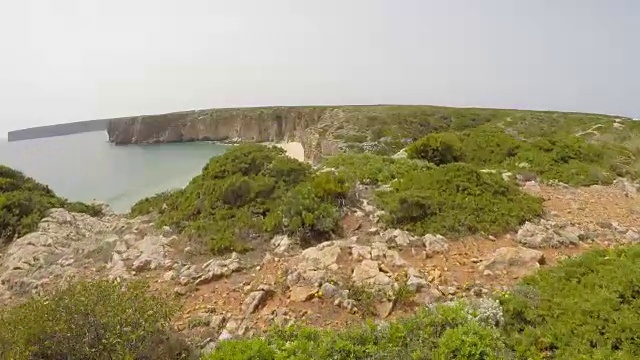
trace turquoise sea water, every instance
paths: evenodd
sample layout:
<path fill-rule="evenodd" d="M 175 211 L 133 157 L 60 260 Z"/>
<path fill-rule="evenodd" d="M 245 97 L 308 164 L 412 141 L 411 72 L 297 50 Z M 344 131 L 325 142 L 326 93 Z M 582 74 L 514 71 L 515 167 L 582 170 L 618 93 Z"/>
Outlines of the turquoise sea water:
<path fill-rule="evenodd" d="M 107 202 L 115 211 L 125 212 L 138 200 L 162 191 L 185 186 L 194 176 L 198 174 L 210 158 L 221 154 L 229 147 L 221 145 L 208 143 L 181 143 L 173 144 L 116 146 L 109 143 L 106 132 L 92 132 L 82 134 L 14 142 L 8 142 L 4 139 L 0 139 L 0 163 L 17 169 L 43 183 L 47 184 L 59 195 L 75 201 L 90 201 L 95 199 Z"/>

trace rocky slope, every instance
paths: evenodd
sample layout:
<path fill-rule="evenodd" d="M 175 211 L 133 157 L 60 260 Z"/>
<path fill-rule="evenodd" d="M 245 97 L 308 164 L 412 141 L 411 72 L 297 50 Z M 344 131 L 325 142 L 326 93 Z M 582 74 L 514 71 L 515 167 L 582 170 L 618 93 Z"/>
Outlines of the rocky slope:
<path fill-rule="evenodd" d="M 640 240 L 636 226 L 640 221 L 638 198 L 633 185 L 621 181 L 614 185 L 575 188 L 528 183 L 524 190 L 543 196 L 547 215 L 542 220 L 526 224 L 517 232 L 498 238 L 477 236 L 459 239 L 446 239 L 437 235 L 416 237 L 397 229 L 385 229 L 376 222 L 376 209 L 364 202 L 343 219 L 344 237 L 303 249 L 291 238 L 280 236 L 274 238 L 269 249 L 243 255 L 233 254 L 224 257 L 196 254 L 190 245 L 168 229 L 155 229 L 152 217 L 129 218 L 109 213 L 99 219 L 54 208 L 41 223 L 37 231 L 18 239 L 4 249 L 0 258 L 0 301 L 8 304 L 79 278 L 149 278 L 157 291 L 178 294 L 183 304 L 182 314 L 176 321 L 176 326 L 202 347 L 212 348 L 217 340 L 254 333 L 274 324 L 304 323 L 316 326 L 341 328 L 366 316 L 382 319 L 411 313 L 416 307 L 462 297 L 476 299 L 514 284 L 518 279 L 540 267 L 553 265 L 559 260 L 594 247 L 608 247 Z"/>

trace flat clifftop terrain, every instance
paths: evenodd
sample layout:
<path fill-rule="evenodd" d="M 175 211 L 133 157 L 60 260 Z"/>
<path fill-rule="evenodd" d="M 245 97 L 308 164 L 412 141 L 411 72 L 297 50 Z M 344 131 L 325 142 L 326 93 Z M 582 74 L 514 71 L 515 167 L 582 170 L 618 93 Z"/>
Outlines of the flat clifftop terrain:
<path fill-rule="evenodd" d="M 0 233 L 0 358 L 101 358 L 164 359 L 574 359 L 640 359 L 640 343 L 636 336 L 640 310 L 637 280 L 640 276 L 640 125 L 631 119 L 591 114 L 411 106 L 355 107 L 275 108 L 209 110 L 120 120 L 109 125 L 112 141 L 150 143 L 168 141 L 301 142 L 307 162 L 296 160 L 274 145 L 240 144 L 212 159 L 185 188 L 142 199 L 125 215 L 113 214 L 106 206 L 67 203 L 44 186 L 9 168 L 0 167 Z"/>

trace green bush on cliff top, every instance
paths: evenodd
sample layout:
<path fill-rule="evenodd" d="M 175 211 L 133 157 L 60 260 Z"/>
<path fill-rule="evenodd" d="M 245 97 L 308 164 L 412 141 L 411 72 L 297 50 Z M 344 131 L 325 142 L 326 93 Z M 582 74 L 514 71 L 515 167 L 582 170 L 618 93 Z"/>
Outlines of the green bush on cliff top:
<path fill-rule="evenodd" d="M 333 168 L 342 172 L 354 180 L 366 185 L 376 185 L 387 184 L 411 172 L 432 169 L 433 165 L 423 161 L 404 159 L 395 159 L 390 157 L 370 154 L 361 154 L 347 153 L 330 157 L 325 160 L 323 165 L 328 168 Z"/>
<path fill-rule="evenodd" d="M 221 156 L 213 158 L 203 169 L 202 173 L 194 178 L 184 189 L 142 200 L 132 207 L 131 214 L 135 216 L 155 211 L 159 212 L 158 226 L 168 225 L 189 236 L 205 241 L 215 254 L 249 249 L 251 240 L 258 240 L 267 234 L 285 232 L 307 238 L 325 237 L 338 229 L 340 207 L 347 199 L 351 186 L 348 180 L 339 174 L 332 172 L 314 173 L 309 165 L 287 157 L 283 149 L 255 144 L 243 144 L 233 148 Z"/>
<path fill-rule="evenodd" d="M 499 233 L 515 229 L 521 224 L 542 214 L 542 200 L 522 192 L 514 185 L 503 180 L 499 174 L 481 172 L 471 165 L 458 163 L 441 166 L 433 170 L 410 173 L 394 182 L 390 191 L 377 191 L 378 204 L 386 213 L 385 219 L 391 226 L 403 228 L 418 234 L 434 233 L 460 235 L 479 233 Z"/>
<path fill-rule="evenodd" d="M 503 169 L 515 172 L 532 172 L 538 175 L 544 180 L 554 180 L 577 186 L 586 186 L 596 184 L 609 184 L 617 176 L 626 176 L 637 177 L 637 172 L 633 167 L 636 160 L 634 154 L 628 149 L 619 145 L 604 143 L 596 144 L 577 136 L 549 136 L 529 141 L 518 139 L 501 129 L 485 126 L 457 133 L 436 133 L 428 135 L 411 144 L 407 149 L 407 153 L 410 158 L 426 160 L 436 165 L 442 165 L 455 162 L 462 162 L 492 169 Z"/>
<path fill-rule="evenodd" d="M 59 197 L 47 186 L 39 183 L 20 172 L 0 164 L 0 242 L 10 242 L 35 230 L 39 222 L 46 214 L 47 210 L 54 208 L 65 208 L 71 211 L 86 213 L 95 216 L 100 214 L 101 210 L 96 206 L 75 202 L 71 202 Z"/>

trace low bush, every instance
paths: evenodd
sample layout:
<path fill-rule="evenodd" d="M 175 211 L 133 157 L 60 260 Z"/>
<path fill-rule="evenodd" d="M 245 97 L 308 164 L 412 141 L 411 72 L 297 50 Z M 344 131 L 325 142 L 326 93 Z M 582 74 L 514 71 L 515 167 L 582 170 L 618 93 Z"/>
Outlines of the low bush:
<path fill-rule="evenodd" d="M 102 211 L 98 206 L 69 201 L 56 195 L 49 187 L 40 183 L 18 171 L 0 164 L 0 243 L 6 243 L 36 230 L 39 222 L 45 217 L 48 210 L 52 208 L 65 208 L 71 211 L 85 213 L 94 216 L 100 215 Z"/>
<path fill-rule="evenodd" d="M 407 147 L 407 152 L 410 157 L 426 160 L 438 165 L 456 162 L 463 162 L 490 169 L 505 169 L 517 173 L 524 171 L 536 173 L 543 181 L 558 181 L 576 186 L 585 186 L 597 184 L 609 184 L 618 176 L 638 177 L 636 156 L 630 149 L 618 144 L 592 142 L 581 137 L 570 135 L 549 136 L 528 140 L 521 139 L 507 133 L 502 128 L 485 126 L 457 133 L 450 132 L 429 134 Z"/>
<path fill-rule="evenodd" d="M 275 329 L 262 339 L 232 340 L 222 342 L 213 353 L 204 357 L 205 360 L 227 359 L 231 360 L 258 359 L 264 360 L 287 359 L 333 359 L 337 360 L 360 359 L 461 359 L 466 360 L 503 359 L 504 344 L 496 329 L 482 326 L 470 317 L 462 306 L 453 306 L 441 305 L 433 310 L 423 309 L 413 316 L 383 325 L 379 325 L 369 322 L 361 326 L 338 331 L 313 329 L 301 326 Z"/>
<path fill-rule="evenodd" d="M 172 304 L 149 293 L 146 285 L 140 282 L 128 283 L 123 289 L 123 285 L 103 280 L 94 282 L 80 282 L 45 297 L 34 298 L 16 307 L 4 309 L 0 313 L 0 354 L 3 359 L 143 359 L 187 359 L 191 354 L 189 346 L 182 340 L 172 335 L 169 321 L 174 314 L 176 309 Z"/>
<path fill-rule="evenodd" d="M 317 173 L 306 182 L 302 183 L 293 189 L 280 200 L 274 210 L 270 212 L 265 221 L 265 230 L 271 233 L 285 233 L 300 237 L 303 241 L 314 240 L 324 240 L 334 233 L 340 232 L 339 222 L 342 214 L 341 209 L 348 203 L 353 186 L 346 176 L 332 171 Z"/>
<path fill-rule="evenodd" d="M 233 148 L 221 156 L 213 158 L 203 169 L 202 173 L 194 178 L 184 189 L 144 199 L 133 206 L 131 215 L 136 216 L 156 211 L 159 215 L 157 226 L 169 226 L 195 239 L 206 242 L 213 253 L 218 254 L 234 251 L 240 252 L 250 249 L 252 241 L 259 241 L 266 236 L 282 232 L 308 238 L 323 238 L 339 230 L 340 208 L 345 205 L 353 184 L 344 176 L 331 172 L 314 173 L 309 165 L 287 157 L 283 149 L 255 144 L 243 144 Z"/>
<path fill-rule="evenodd" d="M 177 190 L 172 191 L 168 191 L 162 192 L 147 198 L 142 199 L 135 203 L 130 210 L 130 217 L 136 217 L 147 214 L 161 211 L 166 203 Z"/>
<path fill-rule="evenodd" d="M 462 161 L 464 157 L 462 145 L 460 138 L 456 133 L 443 132 L 430 134 L 409 145 L 406 150 L 408 157 L 412 159 L 419 159 L 424 160 L 436 165 L 442 165 Z"/>
<path fill-rule="evenodd" d="M 326 160 L 323 165 L 328 168 L 333 168 L 349 176 L 354 180 L 366 185 L 372 185 L 387 184 L 413 171 L 430 169 L 434 167 L 427 163 L 422 161 L 403 159 L 395 159 L 390 157 L 368 154 L 359 154 L 347 153 L 330 157 Z"/>
<path fill-rule="evenodd" d="M 378 204 L 387 214 L 384 219 L 392 226 L 406 229 L 420 235 L 431 233 L 459 235 L 478 233 L 500 233 L 515 229 L 521 224 L 542 214 L 542 200 L 524 193 L 514 185 L 504 181 L 499 174 L 480 172 L 471 165 L 457 163 L 442 166 L 432 170 L 410 173 L 393 183 L 391 191 L 377 191 Z"/>
<path fill-rule="evenodd" d="M 546 269 L 524 279 L 519 286 L 501 299 L 505 315 L 505 333 L 510 335 L 510 344 L 523 359 L 640 359 L 640 339 L 638 332 L 640 319 L 640 244 L 621 248 L 591 251 L 580 256 L 566 260 L 557 266 Z"/>

